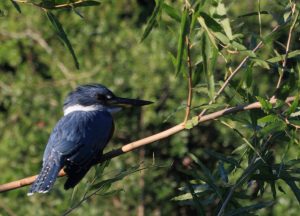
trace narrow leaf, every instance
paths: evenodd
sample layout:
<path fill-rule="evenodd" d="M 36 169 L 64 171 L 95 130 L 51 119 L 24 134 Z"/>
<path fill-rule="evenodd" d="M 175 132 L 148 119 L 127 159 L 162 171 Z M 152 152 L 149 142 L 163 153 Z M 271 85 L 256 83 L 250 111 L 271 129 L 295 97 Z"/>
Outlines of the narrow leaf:
<path fill-rule="evenodd" d="M 290 188 L 293 192 L 299 203 L 300 205 L 300 190 L 294 181 L 288 180 L 284 181 L 288 184 Z"/>
<path fill-rule="evenodd" d="M 256 211 L 260 209 L 272 206 L 275 203 L 271 201 L 269 202 L 260 202 L 260 203 L 248 206 L 233 210 L 232 210 L 225 214 L 227 216 L 231 216 L 240 215 L 253 212 L 254 211 Z"/>
<path fill-rule="evenodd" d="M 18 12 L 21 13 L 21 9 L 17 2 L 13 1 L 15 0 L 10 0 L 13 5 Z"/>
<path fill-rule="evenodd" d="M 270 112 L 272 108 L 272 104 L 268 101 L 264 99 L 261 97 L 258 96 L 256 97 L 257 99 L 260 103 L 264 112 L 268 113 Z"/>
<path fill-rule="evenodd" d="M 198 213 L 198 215 L 203 216 L 201 215 L 205 216 L 204 206 L 202 204 L 200 198 L 196 195 L 194 190 L 191 184 L 188 181 L 188 187 L 192 196 L 194 203 L 195 203 L 196 209 Z"/>
<path fill-rule="evenodd" d="M 187 121 L 185 125 L 186 130 L 187 129 L 191 129 L 196 126 L 198 125 L 199 121 L 199 120 L 198 116 L 193 117 L 191 120 L 189 120 Z"/>
<path fill-rule="evenodd" d="M 187 35 L 189 30 L 188 29 L 188 12 L 186 8 L 183 12 L 181 19 L 181 23 L 180 34 L 178 42 L 177 54 L 176 63 L 176 75 L 178 74 L 181 69 L 182 65 L 184 51 L 186 46 L 185 45 L 186 35 Z"/>
<path fill-rule="evenodd" d="M 165 11 L 171 18 L 172 18 L 178 22 L 182 21 L 181 20 L 181 18 L 178 12 L 179 11 L 174 10 L 176 9 L 174 8 L 169 5 L 165 3 L 164 2 L 162 7 L 164 12 Z"/>
<path fill-rule="evenodd" d="M 277 121 L 266 126 L 262 128 L 260 132 L 263 134 L 266 134 L 264 135 L 280 131 L 282 131 L 286 128 L 286 124 L 285 122 L 281 120 L 282 121 Z"/>
<path fill-rule="evenodd" d="M 206 23 L 204 18 L 201 16 L 199 16 L 198 19 L 199 24 L 201 25 L 207 34 L 209 38 L 209 39 L 216 49 L 218 49 L 215 39 L 215 37 L 208 27 Z"/>
<path fill-rule="evenodd" d="M 261 67 L 269 70 L 270 68 L 270 67 L 268 63 L 268 62 L 258 58 L 251 58 L 251 61 L 254 62 L 254 66 L 261 66 Z"/>
<path fill-rule="evenodd" d="M 204 151 L 211 156 L 216 158 L 224 162 L 234 165 L 235 167 L 239 167 L 239 165 L 238 161 L 237 161 L 233 158 L 220 153 L 214 151 L 209 149 L 205 149 Z"/>
<path fill-rule="evenodd" d="M 50 10 L 59 9 L 66 9 L 82 7 L 94 6 L 98 6 L 100 3 L 100 2 L 92 0 L 88 0 L 86 1 L 81 1 L 70 3 L 64 4 L 66 3 L 60 4 L 55 4 L 55 2 L 53 1 L 44 1 L 36 5 L 44 9 Z"/>
<path fill-rule="evenodd" d="M 260 14 L 269 14 L 268 11 L 262 11 L 258 12 L 252 12 L 238 16 L 238 18 L 240 18 L 250 16 L 258 16 Z"/>
<path fill-rule="evenodd" d="M 258 118 L 258 123 L 260 124 L 271 123 L 281 120 L 278 118 L 279 117 L 273 114 L 271 114 L 266 116 L 265 116 L 259 119 Z"/>
<path fill-rule="evenodd" d="M 163 0 L 158 0 L 153 12 L 147 23 L 146 27 L 142 36 L 141 41 L 142 42 L 147 38 L 150 33 L 157 22 L 157 18 L 161 11 L 163 3 Z"/>
<path fill-rule="evenodd" d="M 195 155 L 191 154 L 189 154 L 190 156 L 193 160 L 201 169 L 202 170 L 205 177 L 204 181 L 210 186 L 213 191 L 217 194 L 220 199 L 222 199 L 222 195 L 220 190 L 216 184 L 213 176 L 209 169 L 199 160 L 198 159 Z"/>
<path fill-rule="evenodd" d="M 50 21 L 55 30 L 59 37 L 66 46 L 71 54 L 75 63 L 76 68 L 79 69 L 79 64 L 76 56 L 72 46 L 61 24 L 58 20 L 54 15 L 54 14 L 49 11 L 46 12 L 48 18 Z"/>
<path fill-rule="evenodd" d="M 295 112 L 299 104 L 299 94 L 297 94 L 295 99 L 292 103 L 287 112 L 288 115 L 290 115 Z"/>
<path fill-rule="evenodd" d="M 279 62 L 284 60 L 282 59 L 284 59 L 286 55 L 284 54 L 282 55 L 280 55 L 276 57 L 271 58 L 265 61 L 272 63 L 274 63 Z M 300 50 L 294 50 L 296 51 L 292 51 L 288 53 L 287 57 L 288 59 L 291 58 L 296 57 L 300 55 Z"/>
<path fill-rule="evenodd" d="M 221 25 L 222 25 L 226 35 L 231 41 L 233 38 L 232 30 L 230 25 L 230 21 L 228 17 L 227 18 L 227 13 L 224 3 L 221 3 L 221 1 L 218 5 L 217 9 L 216 7 L 219 16 L 224 17 L 226 17 L 221 20 Z"/>

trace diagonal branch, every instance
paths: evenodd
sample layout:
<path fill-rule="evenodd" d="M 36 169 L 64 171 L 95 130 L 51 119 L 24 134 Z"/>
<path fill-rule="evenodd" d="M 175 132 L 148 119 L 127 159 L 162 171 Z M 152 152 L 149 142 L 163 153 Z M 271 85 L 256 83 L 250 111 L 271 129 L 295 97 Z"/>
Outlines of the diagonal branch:
<path fill-rule="evenodd" d="M 166 130 L 161 132 L 139 140 L 130 143 L 125 145 L 118 149 L 116 149 L 104 154 L 96 163 L 100 163 L 104 161 L 134 150 L 157 141 L 161 140 L 185 130 L 184 123 L 179 124 Z M 255 109 L 261 109 L 262 105 L 258 102 L 254 102 L 254 103 L 227 108 L 219 111 L 208 114 L 202 116 L 198 121 L 200 123 L 213 120 L 227 115 L 243 111 Z M 37 175 L 0 185 L 0 193 L 3 192 L 23 187 L 29 185 L 33 183 L 37 176 Z M 288 97 L 285 102 L 289 103 L 295 100 L 296 97 Z M 62 169 L 58 176 L 61 177 L 67 175 Z M 270 103 L 274 104 L 276 103 L 276 99 L 270 99 Z"/>
<path fill-rule="evenodd" d="M 250 57 L 249 55 L 247 56 L 246 56 L 236 68 L 224 82 L 223 84 L 214 97 L 209 103 L 208 105 L 209 105 L 213 104 L 216 100 L 221 94 L 224 90 L 229 84 L 231 80 L 235 77 L 242 67 L 246 64 Z M 260 41 L 252 51 L 254 53 L 258 50 L 263 46 L 263 41 Z M 209 110 L 207 109 L 203 109 L 201 113 L 198 116 L 198 118 L 200 118 Z M 281 26 L 276 26 L 272 29 L 271 33 L 273 33 L 277 31 L 277 29 Z"/>

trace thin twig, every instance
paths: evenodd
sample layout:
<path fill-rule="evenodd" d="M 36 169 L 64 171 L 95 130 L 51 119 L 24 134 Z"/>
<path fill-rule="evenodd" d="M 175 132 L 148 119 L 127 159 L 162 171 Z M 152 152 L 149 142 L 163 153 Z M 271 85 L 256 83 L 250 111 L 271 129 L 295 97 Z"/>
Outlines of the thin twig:
<path fill-rule="evenodd" d="M 221 87 L 218 91 L 217 93 L 213 98 L 208 104 L 209 105 L 210 105 L 215 102 L 215 101 L 220 95 L 228 85 L 229 83 L 233 78 L 239 71 L 244 65 L 250 57 L 251 56 L 246 56 L 238 66 L 225 81 Z M 263 44 L 262 41 L 252 50 L 254 52 L 258 50 L 262 45 Z M 202 110 L 198 117 L 201 118 L 208 110 L 208 108 Z"/>
<path fill-rule="evenodd" d="M 284 73 L 286 69 L 287 60 L 288 58 L 288 54 L 290 49 L 290 45 L 292 36 L 292 33 L 294 29 L 296 22 L 298 18 L 298 12 L 289 30 L 289 32 L 287 42 L 285 54 L 285 56 L 282 63 L 282 69 L 276 86 L 276 90 L 278 90 L 280 87 Z M 292 16 L 294 15 L 296 7 L 296 5 L 294 2 L 291 7 L 291 10 Z M 274 95 L 273 97 L 275 97 Z"/>
<path fill-rule="evenodd" d="M 240 70 L 248 60 L 250 57 L 251 56 L 246 56 L 233 72 L 230 75 L 225 81 L 219 90 L 213 98 L 208 104 L 209 105 L 213 104 L 216 100 L 221 94 L 228 85 L 229 83 Z M 260 41 L 257 45 L 252 51 L 253 52 L 255 52 L 263 46 L 263 41 Z M 199 120 L 208 110 L 208 108 L 204 109 L 203 109 L 201 113 L 198 116 Z M 271 33 L 275 32 L 279 27 L 280 26 L 275 26 L 271 32 Z"/>
<path fill-rule="evenodd" d="M 30 2 L 26 0 L 13 0 L 14 2 L 28 4 L 33 5 L 42 9 L 53 9 L 51 10 L 56 9 L 60 9 L 69 8 L 71 9 L 76 7 L 85 2 L 87 2 L 84 0 L 79 0 L 75 2 L 63 4 L 52 4 L 54 5 L 47 4 L 43 4 L 39 3 L 39 4 L 32 2 Z"/>
<path fill-rule="evenodd" d="M 179 124 L 174 126 L 173 127 L 161 132 L 139 140 L 125 145 L 119 149 L 113 150 L 101 156 L 101 157 L 97 163 L 100 163 L 136 149 L 146 145 L 166 138 L 170 136 L 179 133 L 185 129 L 183 122 Z M 254 102 L 254 103 L 227 108 L 216 112 L 205 115 L 201 117 L 198 122 L 200 123 L 212 120 L 231 114 L 243 111 L 255 109 L 260 109 L 262 105 L 258 102 Z M 31 184 L 36 180 L 37 175 L 0 185 L 0 193 L 3 192 L 23 187 Z M 288 97 L 285 102 L 289 103 L 295 100 L 296 97 Z M 67 175 L 62 169 L 58 175 L 59 177 Z M 271 99 L 269 103 L 276 104 L 276 99 Z"/>

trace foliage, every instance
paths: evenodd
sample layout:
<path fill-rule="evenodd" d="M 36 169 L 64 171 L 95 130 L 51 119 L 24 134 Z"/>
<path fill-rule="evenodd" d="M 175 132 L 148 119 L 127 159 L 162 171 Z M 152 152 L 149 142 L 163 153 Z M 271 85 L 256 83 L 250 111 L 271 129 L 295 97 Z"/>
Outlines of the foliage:
<path fill-rule="evenodd" d="M 156 101 L 156 105 L 140 110 L 126 110 L 116 116 L 116 132 L 107 150 L 160 131 L 181 122 L 190 112 L 185 131 L 133 153 L 126 154 L 94 168 L 77 188 L 72 191 L 62 191 L 63 179 L 58 180 L 53 191 L 46 195 L 37 195 L 30 198 L 26 197 L 27 188 L 1 194 L 0 214 L 23 215 L 57 215 L 66 213 L 92 215 L 141 215 L 146 214 L 177 215 L 238 215 L 242 214 L 279 215 L 283 214 L 296 215 L 300 200 L 299 177 L 299 132 L 300 122 L 299 96 L 300 80 L 299 45 L 295 42 L 299 36 L 299 5 L 292 1 L 242 1 L 210 0 L 170 1 L 166 0 L 146 1 L 108 1 L 52 0 L 1 1 L 0 45 L 0 164 L 2 168 L 1 183 L 21 178 L 38 172 L 44 147 L 52 128 L 61 115 L 61 109 L 64 96 L 78 84 L 93 82 L 103 83 L 119 95 L 126 97 L 138 97 Z M 199 114 L 210 113 L 226 107 L 255 102 L 260 101 L 262 110 L 251 110 L 227 116 L 205 124 L 198 124 Z M 193 93 L 191 110 L 184 112 L 188 103 L 187 97 L 189 89 Z M 288 106 L 284 101 L 287 96 L 297 96 Z M 269 103 L 273 96 L 278 98 L 276 104 Z"/>

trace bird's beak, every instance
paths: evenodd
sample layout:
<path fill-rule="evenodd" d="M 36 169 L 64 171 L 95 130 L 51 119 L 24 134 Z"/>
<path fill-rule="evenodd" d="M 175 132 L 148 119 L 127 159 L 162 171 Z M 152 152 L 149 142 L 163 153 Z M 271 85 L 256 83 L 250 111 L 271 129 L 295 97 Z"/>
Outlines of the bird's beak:
<path fill-rule="evenodd" d="M 119 106 L 123 107 L 132 106 L 140 107 L 141 106 L 152 104 L 154 102 L 143 100 L 135 99 L 131 99 L 125 98 L 117 97 L 113 99 L 113 104 Z"/>

